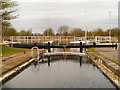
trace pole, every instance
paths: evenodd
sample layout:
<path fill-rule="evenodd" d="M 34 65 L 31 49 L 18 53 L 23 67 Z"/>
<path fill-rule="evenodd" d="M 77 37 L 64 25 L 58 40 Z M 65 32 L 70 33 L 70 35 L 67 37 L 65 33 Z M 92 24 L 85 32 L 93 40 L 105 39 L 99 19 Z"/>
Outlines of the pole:
<path fill-rule="evenodd" d="M 48 66 L 50 66 L 50 56 L 48 56 Z"/>
<path fill-rule="evenodd" d="M 12 48 L 13 46 L 13 35 L 12 37 Z"/>
<path fill-rule="evenodd" d="M 85 9 L 85 42 L 87 39 L 87 23 L 86 25 L 87 21 L 87 16 L 86 15 L 87 9 Z"/>
<path fill-rule="evenodd" d="M 48 52 L 51 52 L 50 46 L 50 42 L 48 42 Z"/>
<path fill-rule="evenodd" d="M 86 30 L 85 31 L 85 40 L 87 40 L 87 26 L 85 26 Z"/>
<path fill-rule="evenodd" d="M 49 36 L 49 16 L 48 19 L 48 29 L 47 36 Z"/>
<path fill-rule="evenodd" d="M 82 42 L 80 42 L 80 53 L 82 53 L 82 48 L 83 50 L 82 46 Z"/>
<path fill-rule="evenodd" d="M 111 10 L 109 13 L 109 36 L 111 42 Z"/>
<path fill-rule="evenodd" d="M 80 56 L 80 66 L 82 66 L 82 56 Z"/>
<path fill-rule="evenodd" d="M 27 45 L 28 43 L 28 35 L 27 37 Z"/>

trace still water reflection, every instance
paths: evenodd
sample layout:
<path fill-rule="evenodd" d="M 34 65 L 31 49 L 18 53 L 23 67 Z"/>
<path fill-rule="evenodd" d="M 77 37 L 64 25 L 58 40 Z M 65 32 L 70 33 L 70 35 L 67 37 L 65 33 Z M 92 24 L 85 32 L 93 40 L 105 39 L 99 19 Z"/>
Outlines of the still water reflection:
<path fill-rule="evenodd" d="M 32 65 L 21 73 L 11 80 L 4 85 L 4 88 L 115 88 L 115 86 L 98 70 L 94 65 L 90 63 L 90 61 L 87 57 L 71 56 L 49 56 L 51 57 L 46 57 L 43 59 L 44 61 L 38 64 Z"/>
<path fill-rule="evenodd" d="M 68 49 L 64 48 L 62 49 L 56 48 L 58 49 L 54 48 L 51 48 L 51 52 L 80 52 L 80 49 L 78 48 L 69 48 L 71 49 L 67 48 Z"/>

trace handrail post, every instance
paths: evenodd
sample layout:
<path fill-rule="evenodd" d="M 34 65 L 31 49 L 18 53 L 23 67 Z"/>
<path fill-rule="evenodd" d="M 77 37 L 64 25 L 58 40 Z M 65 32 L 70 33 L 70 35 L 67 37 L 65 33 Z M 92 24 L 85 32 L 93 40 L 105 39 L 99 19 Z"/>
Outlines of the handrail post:
<path fill-rule="evenodd" d="M 34 53 L 33 55 L 33 49 L 37 49 L 37 60 L 39 60 L 40 56 L 39 57 L 40 52 L 39 54 L 39 48 L 35 46 L 33 48 L 32 46 L 31 53 L 31 57 L 33 58 Z"/>
<path fill-rule="evenodd" d="M 48 42 L 48 52 L 51 52 L 50 46 L 50 42 Z"/>
<path fill-rule="evenodd" d="M 82 42 L 80 42 L 80 52 L 81 54 L 83 50 L 82 46 Z"/>

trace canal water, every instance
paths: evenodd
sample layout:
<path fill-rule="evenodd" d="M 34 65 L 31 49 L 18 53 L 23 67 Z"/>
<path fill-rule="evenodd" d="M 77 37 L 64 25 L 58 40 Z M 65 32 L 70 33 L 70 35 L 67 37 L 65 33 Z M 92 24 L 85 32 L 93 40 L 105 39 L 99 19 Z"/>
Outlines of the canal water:
<path fill-rule="evenodd" d="M 3 88 L 115 88 L 115 87 L 103 73 L 91 63 L 90 59 L 86 57 L 74 56 L 68 56 L 64 55 L 66 56 L 53 56 L 45 57 L 43 62 L 32 65 L 28 68 L 26 69 L 18 75 L 9 81 L 5 84 L 4 84 Z"/>

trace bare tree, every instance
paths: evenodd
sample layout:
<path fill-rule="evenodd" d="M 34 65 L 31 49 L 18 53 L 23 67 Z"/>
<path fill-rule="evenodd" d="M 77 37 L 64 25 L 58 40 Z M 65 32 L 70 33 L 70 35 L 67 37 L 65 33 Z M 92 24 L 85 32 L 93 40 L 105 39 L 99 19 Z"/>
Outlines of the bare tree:
<path fill-rule="evenodd" d="M 62 35 L 66 36 L 68 33 L 68 31 L 69 27 L 65 25 L 61 26 L 60 26 L 58 30 L 58 32 L 61 36 Z"/>
<path fill-rule="evenodd" d="M 74 28 L 74 29 L 70 31 L 70 33 L 72 36 L 76 36 L 79 37 L 84 36 L 84 31 L 81 30 L 83 29 L 78 28 Z"/>
<path fill-rule="evenodd" d="M 44 37 L 45 36 L 53 36 L 54 34 L 54 32 L 52 28 L 49 28 L 47 29 L 43 32 Z"/>

